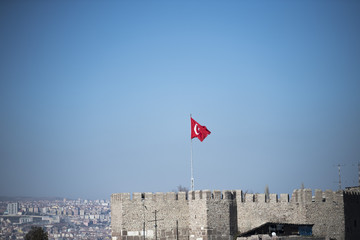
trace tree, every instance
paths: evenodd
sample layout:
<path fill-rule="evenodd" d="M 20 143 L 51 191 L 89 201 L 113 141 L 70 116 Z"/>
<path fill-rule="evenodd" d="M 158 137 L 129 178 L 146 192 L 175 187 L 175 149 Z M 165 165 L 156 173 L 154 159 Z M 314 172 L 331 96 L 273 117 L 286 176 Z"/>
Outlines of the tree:
<path fill-rule="evenodd" d="M 179 185 L 178 187 L 177 185 L 177 190 L 172 190 L 177 193 L 180 192 L 184 192 L 188 193 L 189 189 L 186 187 L 181 186 L 183 185 Z"/>
<path fill-rule="evenodd" d="M 48 234 L 43 228 L 39 227 L 35 227 L 33 226 L 30 231 L 26 234 L 24 239 L 27 240 L 48 240 Z"/>

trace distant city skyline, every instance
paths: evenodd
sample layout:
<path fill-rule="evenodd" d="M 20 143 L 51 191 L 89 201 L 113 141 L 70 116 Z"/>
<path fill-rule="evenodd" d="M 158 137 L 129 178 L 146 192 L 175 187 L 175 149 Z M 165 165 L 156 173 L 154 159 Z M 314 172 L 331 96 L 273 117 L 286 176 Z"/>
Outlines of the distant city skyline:
<path fill-rule="evenodd" d="M 38 200 L 28 199 L 18 199 L 18 201 L 11 203 L 4 201 L 0 199 L 0 215 L 2 220 L 0 223 L 1 228 L 0 239 L 23 239 L 34 225 L 44 228 L 51 239 L 63 237 L 81 239 L 87 239 L 106 238 L 111 234 L 110 225 L 110 200 L 104 200 L 89 201 L 69 200 L 39 199 Z M 96 232 L 92 228 L 97 228 Z"/>
<path fill-rule="evenodd" d="M 228 1 L 224 2 L 214 1 L 73 1 L 0 1 L 0 196 L 64 197 L 74 199 L 109 199 L 112 193 L 125 192 L 169 192 L 181 185 L 190 189 L 190 113 L 195 120 L 209 129 L 212 133 L 202 142 L 193 138 L 193 151 L 195 190 L 210 189 L 264 192 L 267 184 L 271 193 L 289 193 L 302 186 L 313 189 L 338 190 L 338 163 L 341 167 L 342 187 L 358 185 L 358 163 L 360 159 L 360 1 L 354 1 Z"/>

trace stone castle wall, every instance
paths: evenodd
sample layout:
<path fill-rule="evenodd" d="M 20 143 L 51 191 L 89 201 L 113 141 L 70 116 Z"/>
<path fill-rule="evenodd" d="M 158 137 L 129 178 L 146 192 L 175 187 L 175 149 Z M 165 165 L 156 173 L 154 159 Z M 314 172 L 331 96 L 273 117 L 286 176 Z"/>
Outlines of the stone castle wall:
<path fill-rule="evenodd" d="M 314 224 L 313 229 L 314 236 L 333 238 L 338 240 L 353 239 L 359 239 L 352 236 L 360 236 L 360 208 L 359 203 L 360 193 L 347 194 L 342 191 L 337 192 L 316 190 L 313 197 L 311 189 L 294 190 L 290 200 L 289 194 L 270 194 L 268 199 L 264 194 L 244 194 L 241 190 L 231 191 L 191 191 L 187 194 L 182 192 L 178 193 L 133 193 L 132 198 L 130 193 L 120 193 L 111 195 L 112 227 L 112 235 L 114 240 L 139 240 L 144 239 L 144 221 L 145 223 L 145 238 L 165 240 L 175 239 L 186 240 L 209 240 L 232 239 L 239 233 L 246 232 L 267 222 L 303 224 Z M 157 232 L 154 225 L 155 209 L 157 213 Z"/>
<path fill-rule="evenodd" d="M 312 196 L 312 192 L 310 189 L 294 190 L 290 200 L 288 194 L 281 194 L 279 199 L 276 194 L 270 194 L 270 200 L 265 202 L 265 194 L 245 194 L 244 198 L 237 199 L 239 232 L 244 232 L 268 222 L 303 224 L 314 224 L 312 233 L 316 236 L 327 237 L 339 239 L 344 239 L 344 205 L 342 192 L 338 192 L 315 190 L 315 196 Z"/>
<path fill-rule="evenodd" d="M 112 223 L 112 236 L 125 240 L 140 240 L 144 238 L 144 222 L 145 224 L 145 233 L 146 239 L 155 239 L 156 235 L 158 239 L 177 239 L 177 235 L 181 239 L 188 239 L 189 211 L 189 205 L 185 193 L 181 193 L 177 194 L 173 193 L 154 193 L 133 193 L 132 199 L 129 193 L 120 193 L 118 194 L 112 194 L 111 199 Z M 157 227 L 157 232 L 155 232 L 155 211 L 156 209 Z"/>

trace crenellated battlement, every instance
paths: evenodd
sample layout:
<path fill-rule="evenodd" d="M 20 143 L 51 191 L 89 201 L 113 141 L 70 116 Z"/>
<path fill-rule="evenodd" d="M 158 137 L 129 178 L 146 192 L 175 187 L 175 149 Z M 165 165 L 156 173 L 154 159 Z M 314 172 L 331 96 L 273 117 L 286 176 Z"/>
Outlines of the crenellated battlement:
<path fill-rule="evenodd" d="M 250 193 L 245 193 L 241 190 L 226 190 L 222 191 L 216 190 L 200 190 L 185 192 L 158 192 L 154 193 L 148 192 L 143 193 L 139 192 L 129 193 L 120 193 L 112 194 L 112 199 L 119 201 L 133 201 L 133 202 L 146 200 L 157 201 L 185 201 L 208 200 L 235 200 L 239 203 L 300 203 L 323 202 L 341 202 L 344 194 L 356 196 L 360 196 L 360 192 L 346 191 L 339 191 L 335 192 L 331 190 L 324 191 L 316 189 L 313 196 L 311 189 L 297 189 L 292 192 L 291 199 L 289 194 L 283 193 L 279 195 L 275 193 L 271 193 L 267 199 L 265 193 L 258 193 L 254 194 Z"/>
<path fill-rule="evenodd" d="M 241 200 L 240 202 L 244 202 L 244 203 L 248 202 L 261 203 L 301 203 L 324 202 L 342 202 L 343 191 L 338 192 L 334 192 L 330 190 L 323 191 L 316 189 L 315 191 L 315 195 L 312 195 L 312 189 L 297 189 L 292 192 L 291 199 L 289 195 L 284 193 L 279 195 L 275 194 L 269 194 L 269 199 L 266 198 L 265 194 L 254 194 L 244 193 L 240 192 Z"/>
<path fill-rule="evenodd" d="M 344 190 L 344 195 L 359 196 L 360 198 L 360 191 L 350 191 L 346 190 L 345 192 Z"/>
<path fill-rule="evenodd" d="M 236 198 L 236 196 L 235 191 L 226 190 L 222 191 L 216 190 L 211 191 L 209 190 L 198 190 L 194 191 L 189 191 L 189 200 L 231 200 Z"/>
<path fill-rule="evenodd" d="M 166 192 L 168 193 L 158 192 L 155 193 L 147 192 L 144 193 L 136 192 L 131 193 L 120 193 L 112 194 L 112 199 L 120 201 L 131 201 L 133 202 L 146 200 L 157 201 L 163 201 L 182 200 L 187 200 L 187 193 L 183 192 L 176 193 L 174 192 Z"/>
<path fill-rule="evenodd" d="M 235 198 L 236 194 L 235 192 L 226 190 L 227 191 L 222 191 L 216 190 L 212 191 L 208 190 L 198 190 L 194 191 L 189 191 L 188 193 L 184 192 L 169 192 L 165 193 L 161 192 L 152 193 L 148 192 L 144 193 L 136 192 L 132 193 L 118 193 L 112 194 L 112 199 L 120 201 L 140 201 L 145 200 L 160 201 L 179 200 L 177 201 L 186 200 L 208 200 L 213 199 L 220 200 L 225 199 L 230 200 Z"/>

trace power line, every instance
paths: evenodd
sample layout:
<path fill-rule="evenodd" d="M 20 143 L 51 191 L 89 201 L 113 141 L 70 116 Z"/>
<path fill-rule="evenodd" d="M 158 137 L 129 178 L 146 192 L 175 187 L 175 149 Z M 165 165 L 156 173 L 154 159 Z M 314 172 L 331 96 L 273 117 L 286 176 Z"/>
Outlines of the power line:
<path fill-rule="evenodd" d="M 165 220 L 163 219 L 157 219 L 157 213 L 158 211 L 156 210 L 153 212 L 155 216 L 154 220 L 150 220 L 149 222 L 154 222 L 155 224 L 154 223 L 155 231 L 155 240 L 157 240 L 157 226 L 158 228 L 157 222 L 160 221 Z"/>

